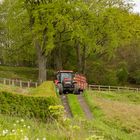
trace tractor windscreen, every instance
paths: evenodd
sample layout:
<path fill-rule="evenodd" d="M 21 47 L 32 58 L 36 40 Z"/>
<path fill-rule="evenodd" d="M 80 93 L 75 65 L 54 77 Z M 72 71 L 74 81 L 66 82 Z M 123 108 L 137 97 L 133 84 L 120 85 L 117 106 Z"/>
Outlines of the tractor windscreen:
<path fill-rule="evenodd" d="M 72 80 L 72 73 L 61 73 L 61 82 L 66 78 L 67 78 L 71 80 Z"/>

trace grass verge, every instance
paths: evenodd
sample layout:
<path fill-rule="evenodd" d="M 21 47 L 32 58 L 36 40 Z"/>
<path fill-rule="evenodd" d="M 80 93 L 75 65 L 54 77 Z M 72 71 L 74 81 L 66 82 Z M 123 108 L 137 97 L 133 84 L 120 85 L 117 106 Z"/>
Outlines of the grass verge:
<path fill-rule="evenodd" d="M 72 94 L 68 94 L 67 98 L 68 96 L 68 100 L 73 116 L 75 117 L 79 117 L 84 118 L 85 116 L 83 111 L 79 103 L 76 95 Z"/>

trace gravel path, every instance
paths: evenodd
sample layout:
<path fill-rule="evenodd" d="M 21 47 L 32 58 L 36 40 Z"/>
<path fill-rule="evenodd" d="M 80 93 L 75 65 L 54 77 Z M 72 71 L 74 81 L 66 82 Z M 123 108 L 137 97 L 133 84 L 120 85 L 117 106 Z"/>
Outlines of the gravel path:
<path fill-rule="evenodd" d="M 78 100 L 81 106 L 81 107 L 83 110 L 85 114 L 86 118 L 90 120 L 93 119 L 93 116 L 89 108 L 89 107 L 85 101 L 84 96 L 83 98 L 82 94 L 78 94 L 80 95 L 77 95 Z"/>
<path fill-rule="evenodd" d="M 67 96 L 63 94 L 64 95 L 60 95 L 61 100 L 63 105 L 66 112 L 66 116 L 69 118 L 72 118 L 73 116 L 68 102 Z"/>

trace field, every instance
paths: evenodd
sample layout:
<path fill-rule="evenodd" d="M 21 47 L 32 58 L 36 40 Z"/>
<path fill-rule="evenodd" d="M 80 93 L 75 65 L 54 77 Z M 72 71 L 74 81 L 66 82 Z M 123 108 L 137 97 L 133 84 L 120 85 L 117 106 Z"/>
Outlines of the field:
<path fill-rule="evenodd" d="M 16 79 L 24 80 L 27 81 L 25 80 L 29 81 L 28 80 L 34 81 L 38 81 L 37 80 L 38 71 L 37 68 L 22 67 L 14 67 L 4 66 L 0 66 L 0 78 Z"/>
<path fill-rule="evenodd" d="M 93 119 L 88 120 L 86 115 L 78 99 L 79 95 L 68 94 L 67 97 L 68 102 L 73 117 L 69 119 L 64 115 L 64 111 L 58 95 L 55 93 L 56 91 L 55 87 L 52 81 L 47 81 L 42 84 L 36 88 L 23 88 L 12 86 L 0 84 L 0 140 L 65 140 L 140 140 L 140 93 L 130 92 L 111 92 L 85 91 L 82 95 L 90 110 L 92 114 Z M 8 78 L 20 78 L 24 80 L 30 80 L 28 79 L 36 80 L 36 72 L 38 71 L 33 68 L 19 68 L 5 67 L 0 66 L 0 71 L 1 77 Z M 52 119 L 48 121 L 46 116 L 50 117 L 50 114 L 47 112 L 51 113 Z M 51 98 L 49 97 L 58 99 L 56 103 L 52 100 L 48 99 Z M 28 113 L 28 111 L 34 113 L 32 114 Z M 18 112 L 13 112 L 15 110 Z M 25 96 L 25 98 L 23 97 L 20 96 Z M 31 71 L 35 71 L 32 73 Z M 24 105 L 21 104 L 24 103 Z"/>
<path fill-rule="evenodd" d="M 118 93 L 112 92 L 105 92 L 87 91 L 84 96 L 87 102 L 91 109 L 92 113 L 93 113 L 95 118 L 95 122 L 94 127 L 95 127 L 100 130 L 105 134 L 108 139 L 112 139 L 131 140 L 139 140 L 140 138 L 140 94 L 138 93 L 127 93 L 123 92 Z"/>
<path fill-rule="evenodd" d="M 0 78 L 15 79 L 26 81 L 35 81 L 35 83 L 38 79 L 38 68 L 28 67 L 16 67 L 4 66 L 0 66 Z M 48 79 L 52 80 L 52 79 L 54 76 L 54 71 L 50 69 L 51 70 L 47 70 L 47 73 Z"/>

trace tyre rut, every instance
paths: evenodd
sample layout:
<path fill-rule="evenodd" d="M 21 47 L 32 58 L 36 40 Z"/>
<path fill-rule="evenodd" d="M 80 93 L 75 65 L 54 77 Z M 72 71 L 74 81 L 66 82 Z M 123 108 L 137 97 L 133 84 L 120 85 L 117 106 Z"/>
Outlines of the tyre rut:
<path fill-rule="evenodd" d="M 85 101 L 84 96 L 83 98 L 82 94 L 78 94 L 80 95 L 77 95 L 78 100 L 81 106 L 81 107 L 83 110 L 87 119 L 89 120 L 93 119 L 93 116 L 89 108 L 89 107 Z"/>
<path fill-rule="evenodd" d="M 66 116 L 69 118 L 72 118 L 73 116 L 73 115 L 70 108 L 67 97 L 67 95 L 63 95 L 65 94 L 61 95 L 60 96 L 61 100 L 63 105 L 66 112 Z"/>

